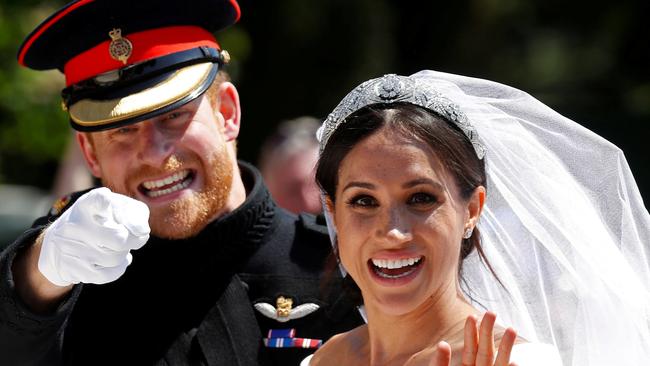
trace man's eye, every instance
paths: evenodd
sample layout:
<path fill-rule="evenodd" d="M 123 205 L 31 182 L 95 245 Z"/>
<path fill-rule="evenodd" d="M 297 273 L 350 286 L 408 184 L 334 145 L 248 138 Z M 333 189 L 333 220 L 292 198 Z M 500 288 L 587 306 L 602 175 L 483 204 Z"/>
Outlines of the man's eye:
<path fill-rule="evenodd" d="M 354 197 L 350 200 L 348 202 L 349 205 L 355 207 L 374 207 L 378 206 L 378 202 L 372 197 L 367 195 L 359 195 L 361 196 L 356 196 Z"/>
<path fill-rule="evenodd" d="M 436 198 L 432 195 L 427 193 L 420 192 L 414 194 L 409 197 L 408 202 L 409 204 L 420 205 L 426 205 L 431 204 L 436 202 Z"/>
<path fill-rule="evenodd" d="M 184 113 L 181 111 L 175 111 L 170 113 L 165 116 L 164 120 L 169 121 L 173 121 L 178 120 L 182 117 Z"/>
<path fill-rule="evenodd" d="M 125 127 L 118 128 L 116 132 L 119 134 L 127 134 L 131 133 L 135 131 L 135 128 L 127 126 Z"/>

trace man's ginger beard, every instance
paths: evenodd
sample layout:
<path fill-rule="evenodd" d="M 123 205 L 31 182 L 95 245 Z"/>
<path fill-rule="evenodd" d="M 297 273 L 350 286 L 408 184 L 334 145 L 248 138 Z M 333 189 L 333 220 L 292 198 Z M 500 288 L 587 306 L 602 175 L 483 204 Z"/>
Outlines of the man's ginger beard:
<path fill-rule="evenodd" d="M 160 169 L 149 166 L 142 166 L 135 172 L 128 173 L 126 179 L 127 187 L 132 187 L 134 182 L 140 183 L 143 181 L 180 171 L 188 166 L 202 166 L 202 171 L 196 171 L 196 175 L 203 174 L 204 186 L 200 192 L 192 192 L 192 196 L 185 195 L 180 199 L 174 201 L 166 206 L 151 208 L 149 223 L 153 234 L 161 238 L 178 239 L 191 237 L 196 235 L 215 217 L 223 210 L 229 198 L 232 185 L 233 167 L 226 146 L 222 145 L 207 159 L 206 167 L 195 155 L 177 154 L 171 155 Z M 112 191 L 127 195 L 133 198 L 137 197 L 135 192 L 129 190 L 125 192 L 108 179 L 103 178 L 102 183 Z"/>

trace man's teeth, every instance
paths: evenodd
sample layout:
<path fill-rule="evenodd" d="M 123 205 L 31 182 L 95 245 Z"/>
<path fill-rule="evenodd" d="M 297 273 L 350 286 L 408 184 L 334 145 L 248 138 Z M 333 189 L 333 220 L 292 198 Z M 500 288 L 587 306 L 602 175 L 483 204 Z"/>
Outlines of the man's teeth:
<path fill-rule="evenodd" d="M 189 170 L 185 170 L 176 173 L 163 179 L 143 182 L 144 188 L 151 190 L 160 187 L 171 184 L 175 182 L 181 181 L 186 178 L 190 174 Z"/>
<path fill-rule="evenodd" d="M 419 262 L 422 257 L 418 257 L 394 260 L 378 259 L 372 259 L 372 263 L 377 267 L 382 268 L 393 269 L 397 269 L 413 265 Z"/>
<path fill-rule="evenodd" d="M 143 182 L 142 185 L 147 190 L 146 194 L 150 197 L 157 197 L 177 191 L 185 188 L 189 186 L 191 182 L 191 179 L 187 179 L 190 174 L 190 170 L 185 170 L 176 173 L 163 179 Z M 164 186 L 168 187 L 164 189 L 157 189 Z"/>

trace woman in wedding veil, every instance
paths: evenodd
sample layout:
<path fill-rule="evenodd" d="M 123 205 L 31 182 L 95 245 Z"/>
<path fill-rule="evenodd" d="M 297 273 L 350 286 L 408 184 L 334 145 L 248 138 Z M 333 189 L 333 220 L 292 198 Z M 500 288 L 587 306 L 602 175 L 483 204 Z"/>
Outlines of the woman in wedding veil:
<path fill-rule="evenodd" d="M 524 92 L 495 82 L 424 70 L 409 77 L 390 75 L 364 82 L 347 95 L 325 121 L 319 133 L 321 154 L 316 177 L 323 191 L 329 227 L 341 268 L 359 287 L 368 324 L 331 339 L 306 364 L 421 364 L 532 365 L 642 365 L 650 361 L 650 220 L 624 156 L 614 145 L 557 113 Z M 493 330 L 494 313 L 486 312 L 479 333 L 476 321 L 487 308 L 500 315 Z M 515 341 L 514 332 L 499 325 L 514 327 L 519 334 Z M 502 346 L 496 354 L 492 341 Z"/>

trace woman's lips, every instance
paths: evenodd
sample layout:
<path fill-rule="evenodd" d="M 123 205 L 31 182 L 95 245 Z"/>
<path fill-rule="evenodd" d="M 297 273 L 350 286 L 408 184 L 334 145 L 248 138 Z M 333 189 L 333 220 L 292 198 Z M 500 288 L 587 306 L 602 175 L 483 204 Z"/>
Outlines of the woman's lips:
<path fill-rule="evenodd" d="M 391 259 L 383 259 L 373 258 L 368 261 L 368 266 L 374 279 L 385 285 L 397 286 L 405 284 L 411 281 L 421 270 L 425 257 L 421 256 L 408 257 Z"/>

